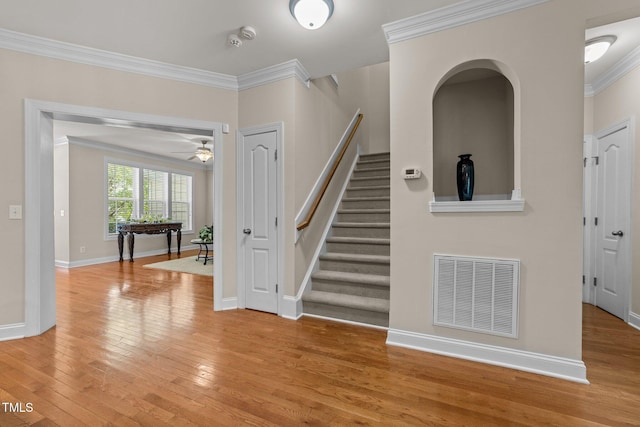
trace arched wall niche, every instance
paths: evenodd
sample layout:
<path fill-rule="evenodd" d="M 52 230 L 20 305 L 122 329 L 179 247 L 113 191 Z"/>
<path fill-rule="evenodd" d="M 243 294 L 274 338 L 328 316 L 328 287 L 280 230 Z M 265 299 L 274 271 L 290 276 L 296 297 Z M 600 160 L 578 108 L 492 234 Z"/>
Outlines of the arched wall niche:
<path fill-rule="evenodd" d="M 524 203 L 520 195 L 520 147 L 519 132 L 520 122 L 519 109 L 520 101 L 518 80 L 512 70 L 501 62 L 487 59 L 466 62 L 453 68 L 443 76 L 436 87 L 433 97 L 433 183 L 434 198 L 430 208 L 433 212 L 449 205 L 459 210 L 487 210 L 504 211 L 523 210 Z M 471 153 L 475 164 L 475 186 L 473 202 L 458 202 L 455 172 L 459 154 Z"/>

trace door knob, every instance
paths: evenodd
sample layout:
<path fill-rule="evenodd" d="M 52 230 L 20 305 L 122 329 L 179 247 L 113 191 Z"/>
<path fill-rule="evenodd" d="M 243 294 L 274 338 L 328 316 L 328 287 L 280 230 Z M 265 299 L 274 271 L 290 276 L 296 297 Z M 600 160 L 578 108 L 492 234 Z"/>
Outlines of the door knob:
<path fill-rule="evenodd" d="M 614 236 L 623 237 L 624 234 L 623 231 L 619 230 L 617 231 L 612 232 L 613 237 Z"/>
<path fill-rule="evenodd" d="M 248 235 L 251 234 L 252 230 L 249 228 L 245 228 L 244 230 L 243 228 L 243 233 Z"/>

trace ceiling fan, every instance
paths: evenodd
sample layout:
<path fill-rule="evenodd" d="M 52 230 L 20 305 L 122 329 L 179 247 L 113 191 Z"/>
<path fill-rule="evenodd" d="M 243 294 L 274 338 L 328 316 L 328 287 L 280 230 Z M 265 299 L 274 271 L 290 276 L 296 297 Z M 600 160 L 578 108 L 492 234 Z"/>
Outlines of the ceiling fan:
<path fill-rule="evenodd" d="M 192 160 L 198 158 L 202 163 L 206 163 L 210 159 L 214 157 L 213 153 L 206 145 L 208 141 L 206 138 L 201 140 L 202 147 L 198 147 L 195 152 L 196 153 L 190 152 L 173 152 L 177 154 L 180 153 L 193 153 L 193 155 L 186 160 Z"/>

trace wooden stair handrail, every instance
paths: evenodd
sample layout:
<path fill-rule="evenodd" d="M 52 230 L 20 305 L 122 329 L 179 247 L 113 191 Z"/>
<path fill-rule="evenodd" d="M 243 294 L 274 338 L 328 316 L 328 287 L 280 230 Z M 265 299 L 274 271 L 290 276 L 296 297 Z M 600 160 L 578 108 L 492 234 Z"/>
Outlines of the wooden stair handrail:
<path fill-rule="evenodd" d="M 325 180 L 321 189 L 314 201 L 309 212 L 303 220 L 297 225 L 296 229 L 300 231 L 306 228 L 310 223 L 319 205 L 321 200 L 325 193 L 335 173 L 359 126 L 364 114 L 360 113 L 340 153 L 333 165 L 330 172 Z"/>

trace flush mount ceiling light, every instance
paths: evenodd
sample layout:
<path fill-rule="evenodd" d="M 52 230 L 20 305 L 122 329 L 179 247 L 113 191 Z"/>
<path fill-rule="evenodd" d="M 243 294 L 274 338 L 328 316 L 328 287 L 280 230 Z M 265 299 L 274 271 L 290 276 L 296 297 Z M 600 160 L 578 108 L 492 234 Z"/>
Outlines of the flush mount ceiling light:
<path fill-rule="evenodd" d="M 585 58 L 584 60 L 585 64 L 595 61 L 603 56 L 607 51 L 611 45 L 615 42 L 617 38 L 612 35 L 608 35 L 604 36 L 598 37 L 588 40 L 585 44 Z"/>
<path fill-rule="evenodd" d="M 290 12 L 298 22 L 302 26 L 307 29 L 314 30 L 322 27 L 331 16 L 333 12 L 334 8 L 333 0 L 290 0 Z"/>

